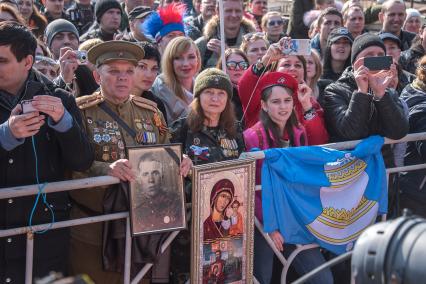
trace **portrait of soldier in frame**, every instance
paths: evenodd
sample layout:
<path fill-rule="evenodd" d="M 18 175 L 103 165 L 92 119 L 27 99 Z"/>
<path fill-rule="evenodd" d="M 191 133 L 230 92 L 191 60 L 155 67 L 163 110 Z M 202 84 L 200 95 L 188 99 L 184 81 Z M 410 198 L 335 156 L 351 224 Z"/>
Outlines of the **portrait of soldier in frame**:
<path fill-rule="evenodd" d="M 182 177 L 179 172 L 179 167 L 181 160 L 181 149 L 180 144 L 173 144 L 169 145 L 160 145 L 144 147 L 128 147 L 129 161 L 134 171 L 135 181 L 130 183 L 130 202 L 131 226 L 133 235 L 145 234 L 184 229 L 186 227 L 185 210 L 185 201 Z"/>

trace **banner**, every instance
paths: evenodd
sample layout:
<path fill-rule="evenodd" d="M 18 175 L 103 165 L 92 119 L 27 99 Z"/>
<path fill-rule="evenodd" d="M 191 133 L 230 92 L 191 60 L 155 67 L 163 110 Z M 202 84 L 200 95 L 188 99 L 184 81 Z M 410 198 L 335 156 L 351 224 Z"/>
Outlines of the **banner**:
<path fill-rule="evenodd" d="M 264 150 L 265 158 L 262 169 L 262 199 L 264 222 L 264 231 L 270 233 L 278 229 L 285 239 L 285 243 L 298 244 L 316 243 L 338 255 L 352 249 L 355 241 L 366 227 L 374 223 L 378 214 L 383 214 L 387 212 L 387 185 L 385 167 L 381 152 L 384 139 L 379 136 L 373 136 L 364 140 L 352 151 L 342 151 L 316 146 Z"/>

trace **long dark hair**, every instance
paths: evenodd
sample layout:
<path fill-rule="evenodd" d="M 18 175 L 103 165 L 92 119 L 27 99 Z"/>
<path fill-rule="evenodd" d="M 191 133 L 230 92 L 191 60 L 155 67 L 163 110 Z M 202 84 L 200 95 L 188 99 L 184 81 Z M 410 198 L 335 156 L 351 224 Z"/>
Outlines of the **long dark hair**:
<path fill-rule="evenodd" d="M 228 96 L 224 111 L 221 113 L 219 121 L 219 128 L 226 131 L 227 135 L 232 139 L 236 138 L 237 133 L 236 124 L 236 118 L 233 104 Z M 200 98 L 196 96 L 190 105 L 191 110 L 190 111 L 187 118 L 187 124 L 190 130 L 195 133 L 201 131 L 204 126 L 204 122 L 206 118 L 204 111 L 201 106 Z"/>
<path fill-rule="evenodd" d="M 335 74 L 340 76 L 343 71 L 340 74 L 333 71 L 332 66 L 332 62 L 331 45 L 333 44 L 335 44 L 328 41 L 327 44 L 324 54 L 323 61 L 323 73 L 322 77 L 326 76 L 330 76 L 330 74 Z M 349 53 L 348 57 L 345 62 L 344 67 L 342 70 L 344 70 L 349 66 L 351 66 L 351 53 Z M 326 78 L 329 79 L 333 79 L 331 78 Z"/>
<path fill-rule="evenodd" d="M 290 146 L 295 146 L 295 141 L 293 127 L 298 127 L 299 123 L 296 116 L 294 108 L 293 108 L 292 112 L 286 124 L 284 130 L 284 134 L 280 132 L 279 126 L 271 119 L 267 112 L 262 109 L 261 108 L 259 116 L 263 127 L 264 127 L 269 147 L 276 147 L 281 148 L 285 146 L 282 140 L 283 136 L 286 132 L 289 138 Z M 270 96 L 271 95 L 273 86 L 264 90 L 261 95 L 261 100 L 266 103 Z M 284 88 L 291 96 L 293 92 L 288 88 L 282 86 L 280 87 Z M 302 146 L 304 143 L 304 141 L 301 141 Z M 301 140 L 303 140 L 303 136 L 301 136 Z M 275 145 L 273 141 L 276 141 Z"/>

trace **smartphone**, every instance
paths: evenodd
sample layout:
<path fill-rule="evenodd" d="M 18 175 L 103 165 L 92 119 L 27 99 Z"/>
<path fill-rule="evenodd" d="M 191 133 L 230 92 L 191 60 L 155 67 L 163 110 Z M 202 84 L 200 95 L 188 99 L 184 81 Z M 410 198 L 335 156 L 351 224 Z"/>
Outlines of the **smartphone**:
<path fill-rule="evenodd" d="M 282 52 L 286 55 L 299 55 L 306 56 L 311 54 L 311 48 L 310 39 L 291 39 L 291 41 L 286 41 L 284 42 Z"/>
<path fill-rule="evenodd" d="M 26 113 L 38 111 L 32 106 L 32 101 L 34 100 L 23 100 L 21 101 L 22 113 L 26 114 L 24 113 Z"/>
<path fill-rule="evenodd" d="M 392 56 L 379 56 L 375 57 L 368 57 L 364 58 L 364 66 L 368 68 L 370 70 L 376 71 L 377 70 L 389 70 L 391 65 L 393 62 Z"/>

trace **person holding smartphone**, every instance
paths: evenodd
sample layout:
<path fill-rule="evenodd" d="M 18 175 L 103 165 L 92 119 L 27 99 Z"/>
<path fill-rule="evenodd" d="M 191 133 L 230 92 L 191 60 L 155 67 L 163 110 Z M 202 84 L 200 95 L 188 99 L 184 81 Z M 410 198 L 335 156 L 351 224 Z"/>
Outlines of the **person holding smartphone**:
<path fill-rule="evenodd" d="M 326 122 L 332 141 L 340 141 L 362 139 L 372 135 L 379 135 L 393 139 L 400 139 L 408 133 L 408 121 L 396 91 L 389 86 L 397 74 L 395 63 L 382 70 L 371 70 L 366 65 L 369 57 L 381 57 L 385 62 L 386 48 L 379 36 L 367 33 L 356 38 L 352 46 L 351 64 L 337 81 L 329 85 L 324 92 L 324 106 Z M 382 61 L 376 58 L 374 60 Z"/>

